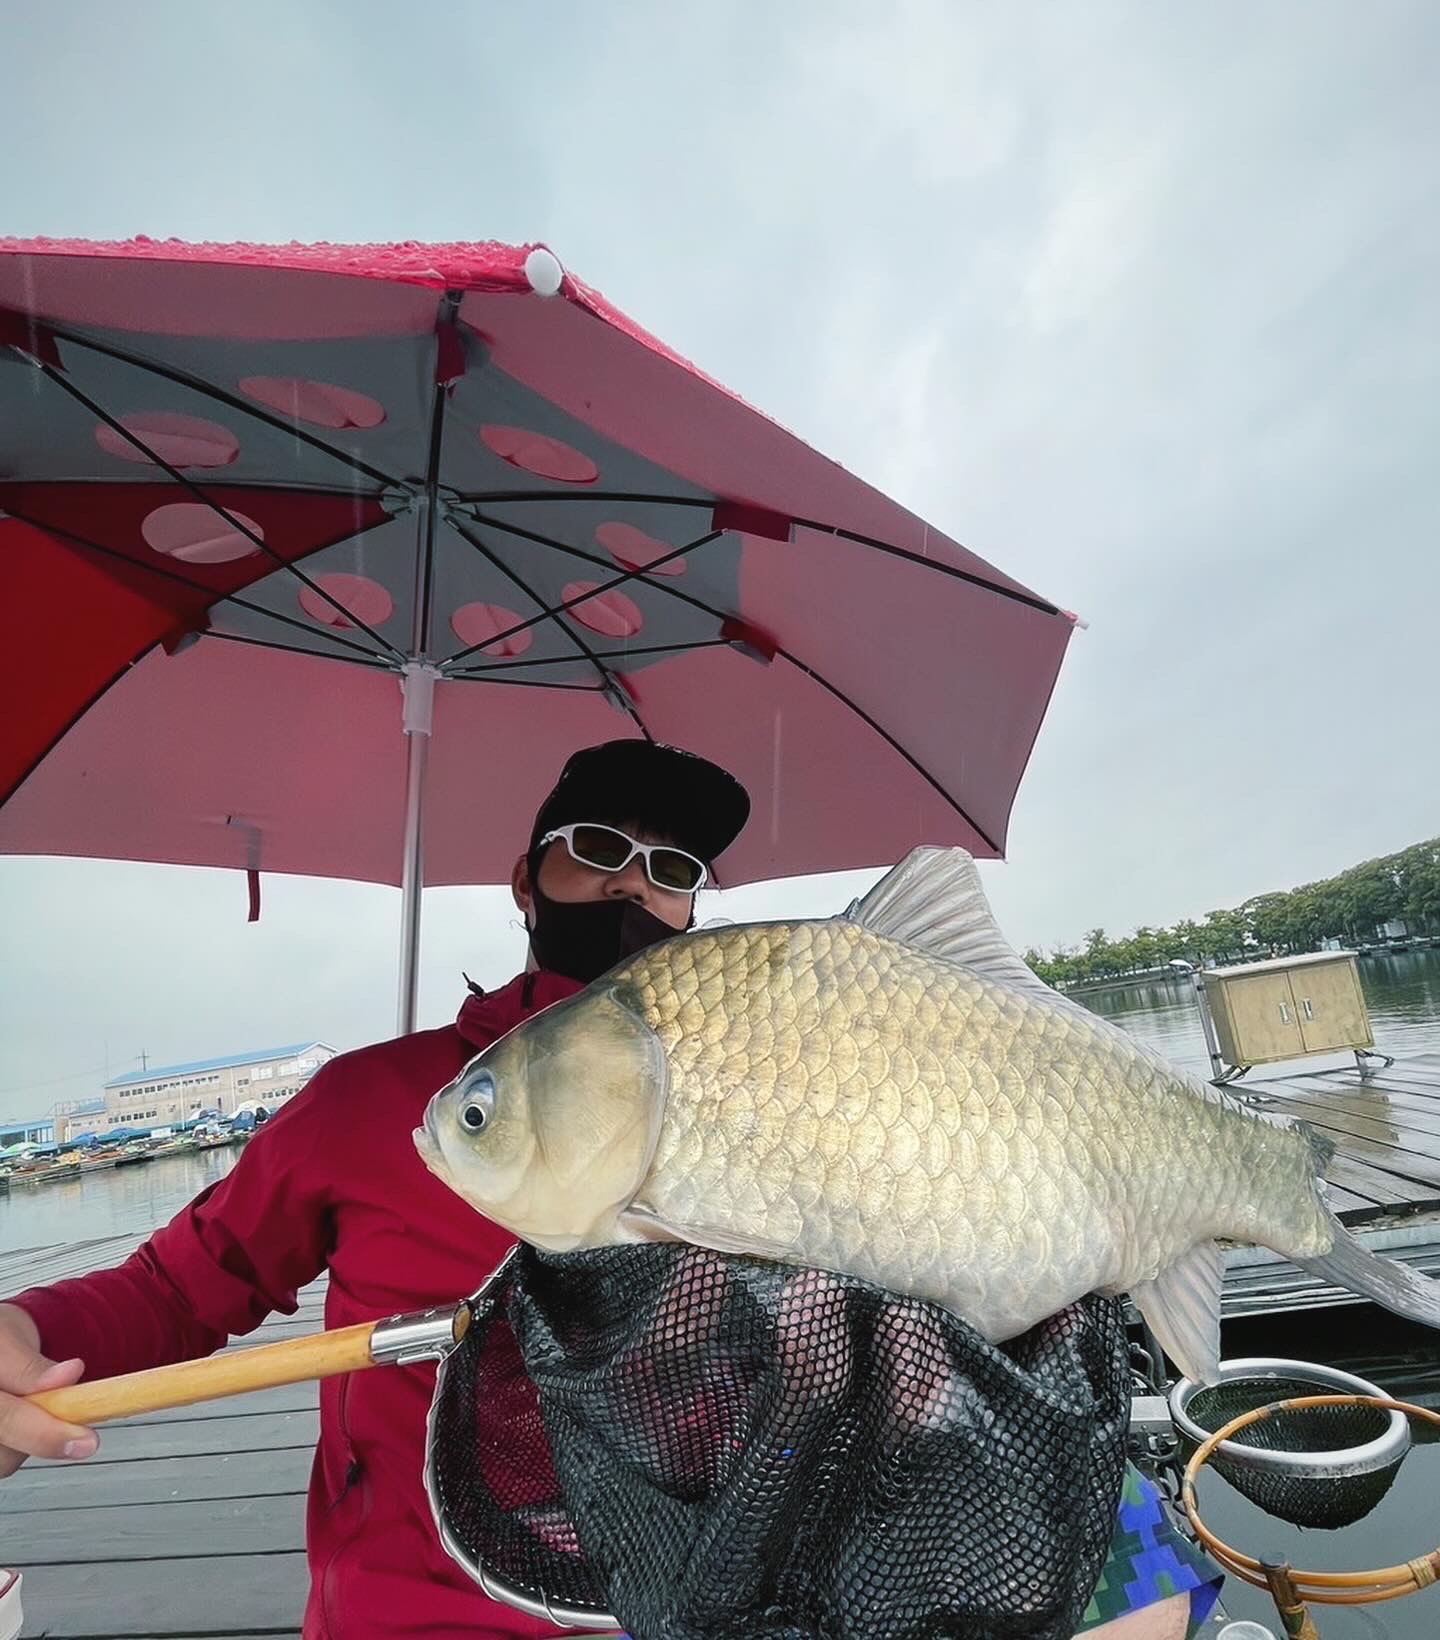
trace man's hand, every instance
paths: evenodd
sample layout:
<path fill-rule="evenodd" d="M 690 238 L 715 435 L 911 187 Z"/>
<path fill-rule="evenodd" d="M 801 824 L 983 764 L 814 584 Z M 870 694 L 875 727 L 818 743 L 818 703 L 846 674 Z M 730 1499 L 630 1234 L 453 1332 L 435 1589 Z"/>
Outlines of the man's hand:
<path fill-rule="evenodd" d="M 83 1363 L 77 1359 L 55 1363 L 40 1352 L 38 1332 L 27 1313 L 14 1305 L 0 1304 L 0 1479 L 13 1473 L 30 1456 L 79 1459 L 92 1456 L 99 1443 L 93 1430 L 59 1420 L 22 1399 L 36 1391 L 58 1389 L 75 1383 L 83 1376 Z"/>

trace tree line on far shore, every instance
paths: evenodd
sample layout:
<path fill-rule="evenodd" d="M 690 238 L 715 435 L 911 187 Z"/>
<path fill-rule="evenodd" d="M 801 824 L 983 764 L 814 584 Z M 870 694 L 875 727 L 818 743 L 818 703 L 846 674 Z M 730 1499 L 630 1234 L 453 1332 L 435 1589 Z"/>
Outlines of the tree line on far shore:
<path fill-rule="evenodd" d="M 1061 987 L 1091 980 L 1117 978 L 1158 968 L 1178 958 L 1194 964 L 1235 962 L 1318 950 L 1326 939 L 1338 939 L 1350 945 L 1371 943 L 1386 923 L 1404 921 L 1410 933 L 1440 931 L 1440 840 L 1438 836 L 1382 858 L 1363 862 L 1330 879 L 1251 898 L 1235 909 L 1211 911 L 1201 922 L 1186 919 L 1169 928 L 1141 927 L 1129 936 L 1111 939 L 1101 927 L 1090 931 L 1079 948 L 1058 947 L 1047 954 L 1032 947 L 1024 960 L 1044 981 Z"/>

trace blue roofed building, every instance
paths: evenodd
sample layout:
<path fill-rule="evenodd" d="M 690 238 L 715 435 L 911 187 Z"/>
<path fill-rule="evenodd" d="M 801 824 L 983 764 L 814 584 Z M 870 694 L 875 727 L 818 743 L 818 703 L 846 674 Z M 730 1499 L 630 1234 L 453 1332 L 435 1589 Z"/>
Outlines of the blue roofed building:
<path fill-rule="evenodd" d="M 271 1112 L 299 1091 L 320 1066 L 335 1056 L 336 1050 L 322 1042 L 312 1040 L 161 1067 L 148 1067 L 110 1080 L 104 1086 L 105 1129 L 163 1126 L 191 1120 L 205 1110 L 229 1117 L 262 1105 Z"/>
<path fill-rule="evenodd" d="M 53 1108 L 57 1143 L 66 1143 L 93 1134 L 102 1134 L 108 1129 L 106 1101 L 102 1096 L 56 1104 Z"/>
<path fill-rule="evenodd" d="M 55 1142 L 55 1119 L 53 1115 L 23 1119 L 8 1119 L 0 1122 L 0 1150 L 21 1144 L 49 1145 Z"/>

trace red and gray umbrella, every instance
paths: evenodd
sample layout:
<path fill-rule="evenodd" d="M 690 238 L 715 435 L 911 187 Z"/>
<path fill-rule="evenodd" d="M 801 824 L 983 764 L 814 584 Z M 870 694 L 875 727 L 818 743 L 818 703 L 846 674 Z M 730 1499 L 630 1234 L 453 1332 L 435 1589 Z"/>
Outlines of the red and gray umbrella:
<path fill-rule="evenodd" d="M 724 859 L 725 883 L 888 863 L 922 840 L 1001 855 L 1010 810 L 1073 626 L 1071 618 L 811 449 L 648 336 L 538 248 L 491 245 L 274 247 L 0 241 L 0 599 L 6 719 L 0 734 L 0 850 L 165 862 L 246 870 L 298 873 L 399 884 L 404 890 L 401 1028 L 412 1024 L 420 886 L 503 881 L 552 775 L 575 747 L 628 734 L 686 746 L 732 769 L 756 797 L 751 827 Z"/>

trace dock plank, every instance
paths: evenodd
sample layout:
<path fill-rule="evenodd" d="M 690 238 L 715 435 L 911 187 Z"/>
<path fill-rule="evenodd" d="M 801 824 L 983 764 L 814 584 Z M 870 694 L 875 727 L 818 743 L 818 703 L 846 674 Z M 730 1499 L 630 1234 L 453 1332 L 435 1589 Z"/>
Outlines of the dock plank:
<path fill-rule="evenodd" d="M 1338 1153 L 1328 1166 L 1327 1175 L 1342 1186 L 1397 1211 L 1416 1211 L 1440 1204 L 1436 1191 L 1419 1181 L 1409 1180 L 1346 1153 Z"/>
<path fill-rule="evenodd" d="M 28 1463 L 0 1486 L 0 1521 L 6 1529 L 12 1516 L 30 1511 L 88 1510 L 113 1505 L 164 1502 L 197 1502 L 216 1499 L 283 1495 L 307 1487 L 314 1451 L 306 1447 L 215 1455 L 211 1454 L 100 1464 L 93 1460 L 71 1465 Z M 97 1539 L 97 1554 L 105 1548 Z"/>
<path fill-rule="evenodd" d="M 221 1544 L 226 1555 L 289 1552 L 304 1540 L 305 1493 L 300 1491 L 285 1494 L 184 1502 L 130 1503 L 77 1510 L 32 1512 L 5 1519 L 3 1538 L 6 1561 L 26 1568 L 94 1562 L 98 1545 L 123 1546 L 125 1557 L 132 1560 L 212 1558 Z"/>
<path fill-rule="evenodd" d="M 73 1637 L 122 1637 L 137 1640 L 156 1635 L 198 1637 L 231 1635 L 294 1634 L 299 1628 L 309 1582 L 303 1551 L 254 1555 L 217 1555 L 208 1559 L 96 1560 L 87 1564 L 25 1568 L 23 1640 L 69 1640 Z"/>
<path fill-rule="evenodd" d="M 1440 1097 L 1419 1086 L 1378 1088 L 1338 1082 L 1316 1076 L 1289 1079 L 1277 1089 L 1292 1097 L 1331 1105 L 1353 1107 L 1357 1113 L 1381 1114 L 1429 1134 L 1440 1132 Z M 1247 1084 L 1237 1084 L 1237 1091 L 1251 1092 Z M 1256 1084 L 1253 1092 L 1260 1093 L 1265 1084 Z"/>
<path fill-rule="evenodd" d="M 250 1414 L 242 1411 L 232 1416 L 158 1422 L 137 1421 L 133 1423 L 100 1426 L 100 1452 L 86 1462 L 86 1468 L 157 1458 L 220 1455 L 313 1446 L 318 1436 L 318 1412 L 310 1409 L 295 1412 Z M 60 1459 L 33 1459 L 35 1468 L 52 1466 L 74 1471 L 75 1463 Z"/>
<path fill-rule="evenodd" d="M 1426 1090 L 1418 1083 L 1412 1087 L 1378 1087 L 1367 1082 L 1340 1079 L 1323 1073 L 1308 1073 L 1301 1075 L 1232 1084 L 1233 1090 L 1243 1097 L 1262 1098 L 1273 1092 L 1326 1104 L 1350 1105 L 1361 1111 L 1371 1111 L 1393 1116 L 1428 1132 L 1440 1131 L 1440 1093 Z"/>
<path fill-rule="evenodd" d="M 1376 1087 L 1388 1090 L 1400 1090 L 1407 1094 L 1435 1100 L 1436 1094 L 1434 1072 L 1432 1068 L 1409 1061 L 1397 1061 L 1395 1065 L 1364 1074 L 1361 1078 L 1359 1085 L 1366 1088 Z"/>
<path fill-rule="evenodd" d="M 1354 1131 L 1357 1135 L 1404 1150 L 1440 1157 L 1440 1123 L 1425 1123 L 1413 1114 L 1399 1111 L 1387 1103 L 1291 1094 L 1269 1095 L 1259 1107 L 1265 1109 L 1282 1103 L 1310 1122 L 1322 1121 Z"/>
<path fill-rule="evenodd" d="M 1388 1107 L 1337 1098 L 1328 1099 L 1271 1095 L 1263 1099 L 1262 1109 L 1282 1108 L 1316 1125 L 1323 1123 L 1335 1129 L 1412 1154 L 1421 1154 L 1440 1160 L 1440 1125 L 1428 1127 L 1400 1117 Z"/>
<path fill-rule="evenodd" d="M 1350 1099 L 1393 1105 L 1423 1120 L 1432 1120 L 1440 1109 L 1440 1101 L 1428 1071 L 1395 1082 L 1351 1081 L 1324 1071 L 1308 1071 L 1300 1076 L 1284 1076 L 1284 1085 L 1297 1095 L 1312 1099 Z M 1266 1087 L 1266 1082 L 1236 1082 L 1237 1089 Z"/>
<path fill-rule="evenodd" d="M 1355 1133 L 1347 1126 L 1334 1124 L 1324 1114 L 1305 1108 L 1301 1103 L 1276 1099 L 1271 1108 L 1290 1114 L 1304 1117 L 1313 1126 L 1344 1143 L 1337 1146 L 1346 1157 L 1367 1161 L 1407 1178 L 1431 1186 L 1434 1191 L 1440 1191 L 1440 1159 L 1419 1151 L 1377 1141 Z"/>
<path fill-rule="evenodd" d="M 1348 1223 L 1355 1224 L 1384 1214 L 1387 1210 L 1384 1204 L 1345 1188 L 1332 1178 L 1324 1181 L 1324 1194 L 1331 1208 Z"/>

